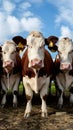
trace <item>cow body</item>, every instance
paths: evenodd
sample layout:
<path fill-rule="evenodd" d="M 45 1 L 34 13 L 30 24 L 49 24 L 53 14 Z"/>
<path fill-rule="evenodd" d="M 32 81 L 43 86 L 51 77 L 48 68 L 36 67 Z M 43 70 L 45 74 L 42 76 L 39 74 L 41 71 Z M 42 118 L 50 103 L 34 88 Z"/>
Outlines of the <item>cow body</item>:
<path fill-rule="evenodd" d="M 71 39 L 67 38 L 65 38 L 61 39 L 58 43 L 58 56 L 56 57 L 55 64 L 55 69 L 56 79 L 58 86 L 60 94 L 59 100 L 58 103 L 60 108 L 62 107 L 63 103 L 63 94 L 65 90 L 69 90 L 70 92 L 70 101 L 73 105 L 73 43 Z"/>
<path fill-rule="evenodd" d="M 9 90 L 11 90 L 13 94 L 13 106 L 16 107 L 17 105 L 17 95 L 18 87 L 21 76 L 21 59 L 16 49 L 16 44 L 12 41 L 8 41 L 4 43 L 2 47 L 2 69 L 1 80 L 1 84 L 3 93 L 3 97 L 1 102 L 1 106 L 4 107 L 6 102 L 6 95 Z"/>
<path fill-rule="evenodd" d="M 43 33 L 41 33 L 37 31 L 33 31 L 28 35 L 27 39 L 25 39 L 20 36 L 15 36 L 13 39 L 15 43 L 19 43 L 20 42 L 24 47 L 27 46 L 27 48 L 25 52 L 22 57 L 22 70 L 23 82 L 25 90 L 25 94 L 26 94 L 27 101 L 24 117 L 29 117 L 31 112 L 32 107 L 32 103 L 31 103 L 33 96 L 33 90 L 36 93 L 40 93 L 40 95 L 42 102 L 41 108 L 42 112 L 42 117 L 46 117 L 47 115 L 47 114 L 46 97 L 48 93 L 48 89 L 50 85 L 50 79 L 53 74 L 53 61 L 50 54 L 49 53 L 45 48 L 45 45 L 47 45 L 50 50 L 54 51 L 55 50 L 51 49 L 51 44 L 47 41 L 49 41 L 49 38 L 47 38 L 45 39 L 42 34 Z M 56 42 L 58 38 L 56 37 L 54 37 L 53 41 Z"/>
<path fill-rule="evenodd" d="M 46 49 L 45 51 L 44 44 L 45 46 L 45 41 L 41 33 L 37 32 L 32 32 L 27 38 L 27 43 L 28 47 L 22 58 L 22 68 L 23 82 L 25 89 L 26 96 L 27 100 L 27 103 L 25 112 L 24 117 L 28 117 L 30 115 L 32 106 L 31 102 L 33 97 L 33 90 L 36 93 L 40 93 L 40 95 L 42 102 L 41 108 L 42 112 L 42 117 L 48 116 L 47 115 L 47 110 L 46 101 L 46 97 L 48 93 L 48 88 L 50 83 L 50 79 L 53 73 L 53 62 L 51 57 L 48 51 Z"/>

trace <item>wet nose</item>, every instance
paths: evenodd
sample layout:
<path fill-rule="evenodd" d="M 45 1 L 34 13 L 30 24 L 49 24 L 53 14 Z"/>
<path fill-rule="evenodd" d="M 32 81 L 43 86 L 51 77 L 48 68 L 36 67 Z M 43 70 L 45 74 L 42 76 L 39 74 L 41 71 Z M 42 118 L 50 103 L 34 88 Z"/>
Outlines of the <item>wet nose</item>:
<path fill-rule="evenodd" d="M 11 61 L 5 61 L 4 64 L 4 66 L 13 66 L 13 62 Z"/>
<path fill-rule="evenodd" d="M 42 60 L 36 58 L 32 60 L 31 61 L 31 66 L 40 65 L 42 64 Z"/>

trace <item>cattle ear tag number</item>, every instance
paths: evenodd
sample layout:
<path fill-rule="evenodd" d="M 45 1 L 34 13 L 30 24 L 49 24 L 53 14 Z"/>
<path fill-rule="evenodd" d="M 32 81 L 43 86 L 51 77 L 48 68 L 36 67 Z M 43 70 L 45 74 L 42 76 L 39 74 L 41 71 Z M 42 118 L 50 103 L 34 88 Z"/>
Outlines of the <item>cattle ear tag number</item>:
<path fill-rule="evenodd" d="M 23 48 L 24 46 L 20 41 L 18 45 L 19 48 Z"/>
<path fill-rule="evenodd" d="M 49 47 L 53 47 L 53 42 L 51 41 L 50 40 Z"/>

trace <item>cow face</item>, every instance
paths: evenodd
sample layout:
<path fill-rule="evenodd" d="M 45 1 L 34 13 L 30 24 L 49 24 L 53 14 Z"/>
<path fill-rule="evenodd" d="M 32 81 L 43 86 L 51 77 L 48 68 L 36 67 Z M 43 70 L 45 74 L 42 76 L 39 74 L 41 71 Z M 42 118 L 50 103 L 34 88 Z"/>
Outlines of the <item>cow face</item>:
<path fill-rule="evenodd" d="M 7 71 L 7 73 L 11 72 L 11 71 L 14 66 L 15 62 L 16 58 L 15 60 L 16 54 L 16 44 L 15 43 L 11 41 L 8 41 L 4 43 L 2 47 L 2 57 L 3 63 L 3 67 L 6 73 Z"/>
<path fill-rule="evenodd" d="M 27 65 L 30 67 L 36 68 L 36 69 L 40 68 L 44 66 L 44 49 L 45 41 L 41 33 L 39 32 L 31 32 L 27 38 L 28 53 L 29 64 Z"/>
<path fill-rule="evenodd" d="M 65 38 L 61 39 L 58 43 L 58 52 L 60 60 L 60 69 L 63 70 L 71 70 L 72 68 L 73 52 L 73 43 L 71 39 L 67 38 Z"/>

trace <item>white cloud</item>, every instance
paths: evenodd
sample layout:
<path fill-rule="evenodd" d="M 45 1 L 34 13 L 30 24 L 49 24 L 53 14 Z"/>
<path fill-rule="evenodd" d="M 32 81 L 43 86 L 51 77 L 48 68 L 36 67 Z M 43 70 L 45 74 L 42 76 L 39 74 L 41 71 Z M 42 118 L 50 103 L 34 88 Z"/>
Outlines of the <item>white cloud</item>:
<path fill-rule="evenodd" d="M 38 3 L 36 4 L 41 3 L 45 0 L 27 0 L 33 3 Z"/>
<path fill-rule="evenodd" d="M 36 17 L 32 17 L 31 19 L 31 17 L 27 19 L 26 18 L 22 18 L 21 21 L 22 27 L 25 29 L 23 30 L 30 32 L 28 31 L 37 30 L 41 30 L 42 26 L 42 24 L 40 20 Z"/>
<path fill-rule="evenodd" d="M 20 31 L 21 27 L 20 26 L 20 21 L 14 16 L 8 16 L 7 19 L 7 23 L 9 27 L 11 34 L 14 34 Z"/>
<path fill-rule="evenodd" d="M 61 26 L 61 34 L 60 39 L 64 37 L 67 37 L 72 38 L 72 33 L 69 27 L 65 26 Z"/>
<path fill-rule="evenodd" d="M 66 37 L 67 36 L 72 38 L 73 30 L 73 0 L 59 0 L 61 1 L 57 0 L 46 0 L 55 6 L 58 11 L 58 12 L 56 15 L 55 22 L 57 29 L 58 27 L 61 33 L 61 36 L 59 37 Z"/>
<path fill-rule="evenodd" d="M 55 20 L 57 24 L 60 24 L 61 22 L 65 22 L 71 25 L 73 25 L 73 9 L 71 9 L 64 7 L 60 7 L 59 12 L 60 13 L 56 16 L 56 20 Z"/>
<path fill-rule="evenodd" d="M 21 9 L 26 10 L 31 7 L 31 4 L 28 2 L 22 2 L 19 7 Z"/>
<path fill-rule="evenodd" d="M 8 12 L 6 13 L 11 13 L 15 8 L 15 4 L 14 4 L 7 0 L 5 0 L 4 2 L 3 0 L 3 5 L 4 11 Z"/>
<path fill-rule="evenodd" d="M 8 40 L 8 38 L 13 37 L 13 35 L 19 34 L 25 32 L 25 33 L 33 30 L 33 29 L 37 30 L 41 30 L 42 26 L 42 22 L 39 18 L 35 16 L 35 14 L 30 11 L 29 8 L 32 7 L 30 3 L 28 2 L 23 2 L 25 3 L 21 2 L 18 6 L 18 7 L 17 9 L 17 4 L 11 2 L 14 2 L 9 0 L 8 0 L 4 0 L 1 2 L 0 0 L 0 5 L 1 3 L 0 8 L 0 43 L 2 43 L 6 40 Z M 18 13 L 18 16 L 15 14 Z M 19 13 L 20 11 L 20 15 L 19 17 Z M 23 8 L 24 7 L 26 8 Z"/>
<path fill-rule="evenodd" d="M 23 13 L 23 17 L 31 17 L 35 15 L 31 12 L 29 11 L 27 11 Z"/>

